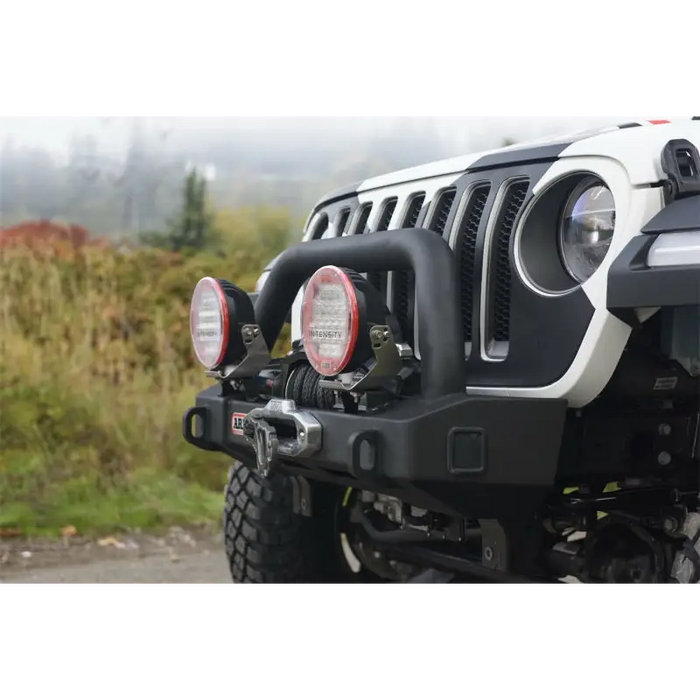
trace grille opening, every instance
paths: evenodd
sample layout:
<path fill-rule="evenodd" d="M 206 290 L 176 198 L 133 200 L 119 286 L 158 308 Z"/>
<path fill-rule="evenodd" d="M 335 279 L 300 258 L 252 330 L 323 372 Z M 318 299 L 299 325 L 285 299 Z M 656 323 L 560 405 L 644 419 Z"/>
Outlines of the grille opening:
<path fill-rule="evenodd" d="M 324 213 L 319 218 L 313 229 L 313 233 L 312 236 L 313 240 L 319 240 L 325 236 L 329 229 L 330 223 L 328 215 Z"/>
<path fill-rule="evenodd" d="M 382 207 L 376 231 L 379 232 L 384 232 L 388 231 L 394 216 L 398 203 L 398 198 L 392 198 L 385 201 Z M 371 285 L 381 293 L 386 300 L 388 292 L 388 277 L 386 273 L 368 273 L 367 278 Z"/>
<path fill-rule="evenodd" d="M 430 229 L 439 235 L 443 236 L 446 230 L 448 221 L 454 204 L 457 192 L 456 187 L 442 192 L 438 199 Z"/>
<path fill-rule="evenodd" d="M 354 233 L 356 235 L 362 235 L 368 232 L 367 226 L 374 206 L 370 203 L 362 206 L 356 227 Z"/>
<path fill-rule="evenodd" d="M 476 263 L 476 249 L 479 232 L 491 191 L 491 184 L 484 184 L 475 188 L 471 194 L 460 225 L 456 247 L 456 254 L 458 258 L 460 273 L 461 306 L 463 325 L 463 331 L 466 347 L 466 354 L 469 355 L 474 341 L 473 324 L 475 316 L 474 302 L 475 298 L 474 290 Z"/>
<path fill-rule="evenodd" d="M 336 235 L 340 237 L 346 234 L 350 218 L 351 209 L 345 209 L 338 215 L 337 222 L 337 231 Z"/>
<path fill-rule="evenodd" d="M 405 338 L 410 342 L 413 337 L 413 325 L 412 321 L 414 300 L 413 298 L 415 286 L 413 273 L 409 271 L 396 271 L 393 277 L 394 281 L 393 308 L 394 313 L 400 325 Z M 407 229 L 413 229 L 417 227 L 427 194 L 423 192 L 412 196 L 408 205 L 402 228 Z"/>
<path fill-rule="evenodd" d="M 529 190 L 529 181 L 520 181 L 510 185 L 504 198 L 493 240 L 493 249 L 491 253 L 493 266 L 490 274 L 489 287 L 492 292 L 488 297 L 486 339 L 491 341 L 486 346 L 487 354 L 494 359 L 505 359 L 508 353 L 510 338 L 512 277 L 510 253 L 512 239 L 519 216 L 523 209 Z"/>
<path fill-rule="evenodd" d="M 408 206 L 403 226 L 403 228 L 410 229 L 416 228 L 424 204 L 426 199 L 426 193 L 421 193 L 419 194 L 413 195 Z"/>
<path fill-rule="evenodd" d="M 393 198 L 386 201 L 383 205 L 382 211 L 377 228 L 377 232 L 383 232 L 388 231 L 398 203 L 398 198 Z"/>

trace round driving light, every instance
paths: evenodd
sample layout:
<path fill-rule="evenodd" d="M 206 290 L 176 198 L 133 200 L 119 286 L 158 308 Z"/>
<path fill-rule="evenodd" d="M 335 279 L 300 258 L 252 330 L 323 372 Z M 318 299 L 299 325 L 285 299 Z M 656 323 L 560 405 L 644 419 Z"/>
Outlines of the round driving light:
<path fill-rule="evenodd" d="M 616 213 L 614 198 L 609 188 L 597 178 L 588 178 L 573 191 L 566 204 L 560 226 L 560 251 L 562 260 L 567 271 L 573 279 L 582 284 L 589 280 L 602 265 L 610 249 L 615 231 Z"/>
<path fill-rule="evenodd" d="M 211 371 L 228 364 L 232 364 L 245 358 L 246 350 L 241 334 L 241 326 L 255 322 L 253 306 L 247 294 L 234 285 L 225 281 L 207 277 L 201 280 L 197 285 L 193 294 L 190 310 L 190 329 L 194 350 L 198 360 L 206 369 Z"/>
<path fill-rule="evenodd" d="M 328 266 L 318 271 L 308 283 L 302 306 L 302 325 L 304 348 L 308 359 L 314 369 L 322 376 L 331 377 L 341 374 L 350 364 L 357 346 L 360 323 L 360 311 L 357 290 L 348 273 L 336 267 Z"/>

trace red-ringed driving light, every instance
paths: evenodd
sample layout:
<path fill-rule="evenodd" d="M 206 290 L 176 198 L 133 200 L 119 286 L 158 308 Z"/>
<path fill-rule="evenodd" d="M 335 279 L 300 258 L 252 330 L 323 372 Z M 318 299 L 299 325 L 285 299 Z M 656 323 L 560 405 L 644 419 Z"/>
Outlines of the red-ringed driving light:
<path fill-rule="evenodd" d="M 228 281 L 208 277 L 201 280 L 196 287 L 192 299 L 190 313 L 190 330 L 196 357 L 207 370 L 216 370 L 224 366 L 235 365 L 245 358 L 247 350 L 242 333 L 244 327 L 255 324 L 255 310 L 248 294 Z"/>
<path fill-rule="evenodd" d="M 356 287 L 347 272 L 333 266 L 329 266 L 321 269 L 314 275 L 308 284 L 304 297 L 302 311 L 302 329 L 304 346 L 307 358 L 314 369 L 322 376 L 333 377 L 342 373 L 350 364 L 358 342 L 360 319 L 360 312 Z"/>

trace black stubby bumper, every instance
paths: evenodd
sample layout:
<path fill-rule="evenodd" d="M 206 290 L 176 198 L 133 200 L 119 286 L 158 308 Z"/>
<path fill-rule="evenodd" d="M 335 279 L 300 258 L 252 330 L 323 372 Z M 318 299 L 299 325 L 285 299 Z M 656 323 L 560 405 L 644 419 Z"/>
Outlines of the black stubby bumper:
<path fill-rule="evenodd" d="M 477 515 L 483 510 L 486 517 L 493 515 L 496 506 L 510 490 L 519 491 L 523 503 L 528 501 L 528 488 L 541 497 L 553 484 L 556 476 L 566 413 L 566 402 L 451 396 L 438 399 L 410 399 L 372 416 L 306 409 L 322 427 L 321 447 L 312 457 L 296 460 L 283 460 L 279 468 L 288 472 L 386 493 L 413 491 L 413 499 L 435 508 L 437 498 L 443 508 L 468 509 Z M 222 396 L 220 387 L 213 387 L 199 396 L 196 407 L 187 412 L 184 421 L 184 436 L 189 443 L 200 449 L 223 452 L 242 462 L 255 464 L 255 452 L 240 430 L 242 417 L 262 406 Z"/>

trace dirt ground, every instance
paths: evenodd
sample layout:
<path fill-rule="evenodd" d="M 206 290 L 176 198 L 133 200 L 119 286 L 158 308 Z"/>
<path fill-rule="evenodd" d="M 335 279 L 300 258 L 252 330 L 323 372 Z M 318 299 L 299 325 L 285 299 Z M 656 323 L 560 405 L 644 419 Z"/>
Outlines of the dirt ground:
<path fill-rule="evenodd" d="M 11 539 L 0 541 L 0 583 L 47 583 L 162 584 L 231 584 L 231 579 L 224 552 L 222 535 L 210 531 L 174 528 L 165 533 L 154 535 L 137 534 L 94 539 L 67 537 L 60 541 Z"/>

